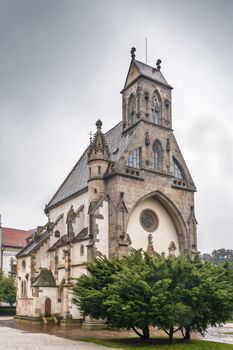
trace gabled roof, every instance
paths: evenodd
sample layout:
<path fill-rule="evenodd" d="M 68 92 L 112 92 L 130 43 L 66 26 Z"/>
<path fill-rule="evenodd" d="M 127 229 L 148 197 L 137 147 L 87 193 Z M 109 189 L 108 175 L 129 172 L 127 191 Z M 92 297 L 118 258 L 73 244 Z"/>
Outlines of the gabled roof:
<path fill-rule="evenodd" d="M 124 86 L 124 90 L 127 86 L 127 85 L 133 81 L 140 76 L 143 76 L 153 80 L 167 86 L 168 87 L 172 89 L 172 88 L 167 82 L 160 70 L 157 69 L 144 63 L 137 60 L 132 60 L 130 65 L 126 80 Z M 134 69 L 135 67 L 138 73 L 139 74 L 133 76 L 135 77 L 131 80 L 129 80 L 129 76 L 132 69 Z"/>
<path fill-rule="evenodd" d="M 40 273 L 36 279 L 32 284 L 31 286 L 34 287 L 56 287 L 56 283 L 53 275 L 51 271 L 46 268 L 41 268 L 41 269 Z"/>
<path fill-rule="evenodd" d="M 31 231 L 22 230 L 18 229 L 3 227 L 2 228 L 2 244 L 3 248 L 4 246 L 16 248 L 21 248 L 21 249 L 27 245 L 27 238 L 31 235 Z"/>
<path fill-rule="evenodd" d="M 68 234 L 65 234 L 59 238 L 48 250 L 50 252 L 55 251 L 57 248 L 65 246 L 68 242 Z M 69 235 L 69 239 L 70 241 L 74 238 L 74 234 L 70 234 L 72 235 Z"/>
<path fill-rule="evenodd" d="M 88 238 L 88 228 L 86 227 L 82 229 L 77 236 L 76 235 L 72 241 L 72 243 L 76 243 L 86 239 Z"/>
<path fill-rule="evenodd" d="M 42 244 L 45 243 L 50 236 L 50 231 L 45 230 L 45 232 L 44 232 L 38 236 L 35 240 L 32 241 L 23 249 L 16 255 L 17 257 L 17 258 L 29 255 L 41 247 Z"/>
<path fill-rule="evenodd" d="M 65 200 L 73 195 L 86 188 L 89 175 L 88 164 L 87 166 L 88 147 L 74 167 L 68 175 L 48 204 L 48 208 L 50 208 Z M 122 134 L 122 122 L 121 122 L 108 131 L 105 135 L 105 139 L 109 149 L 110 157 L 111 161 L 114 163 L 119 159 L 131 138 L 133 133 L 131 129 L 130 131 Z"/>

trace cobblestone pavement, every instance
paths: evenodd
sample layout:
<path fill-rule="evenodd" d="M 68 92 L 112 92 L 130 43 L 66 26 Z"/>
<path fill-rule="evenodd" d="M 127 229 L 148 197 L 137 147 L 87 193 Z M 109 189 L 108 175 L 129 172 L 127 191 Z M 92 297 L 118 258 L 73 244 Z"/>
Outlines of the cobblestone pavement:
<path fill-rule="evenodd" d="M 107 350 L 112 348 L 105 347 L 90 343 L 80 341 L 76 341 L 43 333 L 35 333 L 28 331 L 23 331 L 19 329 L 4 326 L 5 321 L 8 321 L 8 318 L 4 317 L 0 317 L 1 322 L 0 327 L 0 349 L 3 350 L 52 350 Z"/>

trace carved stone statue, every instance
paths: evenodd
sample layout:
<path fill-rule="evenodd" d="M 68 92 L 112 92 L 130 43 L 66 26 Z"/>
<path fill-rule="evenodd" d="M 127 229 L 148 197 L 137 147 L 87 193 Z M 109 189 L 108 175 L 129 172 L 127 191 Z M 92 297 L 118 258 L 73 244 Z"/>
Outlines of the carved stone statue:
<path fill-rule="evenodd" d="M 155 251 L 153 245 L 152 234 L 149 234 L 148 237 L 148 244 L 147 253 L 148 255 L 153 256 L 155 255 Z"/>
<path fill-rule="evenodd" d="M 72 205 L 69 211 L 68 211 L 66 220 L 67 228 L 68 242 L 70 237 L 74 232 L 73 229 L 73 222 L 75 215 L 74 208 L 73 210 L 73 205 Z"/>

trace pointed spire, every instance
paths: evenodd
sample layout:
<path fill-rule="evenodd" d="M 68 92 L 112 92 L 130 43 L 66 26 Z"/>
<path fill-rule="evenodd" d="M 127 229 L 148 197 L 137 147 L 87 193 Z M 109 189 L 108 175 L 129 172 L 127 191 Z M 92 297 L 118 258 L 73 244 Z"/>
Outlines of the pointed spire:
<path fill-rule="evenodd" d="M 92 139 L 90 145 L 89 156 L 89 160 L 94 158 L 98 155 L 98 159 L 99 158 L 101 154 L 101 158 L 106 159 L 110 158 L 109 157 L 109 151 L 107 143 L 104 135 L 102 132 L 102 126 L 103 124 L 101 120 L 99 118 L 96 123 L 97 130 Z"/>

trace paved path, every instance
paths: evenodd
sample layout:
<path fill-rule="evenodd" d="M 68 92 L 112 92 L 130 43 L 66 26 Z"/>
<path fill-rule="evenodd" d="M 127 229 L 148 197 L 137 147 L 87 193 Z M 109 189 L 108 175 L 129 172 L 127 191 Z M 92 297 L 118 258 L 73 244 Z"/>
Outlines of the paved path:
<path fill-rule="evenodd" d="M 233 335 L 225 334 L 228 332 L 233 332 L 233 325 L 232 323 L 228 323 L 221 327 L 209 327 L 207 333 L 204 338 L 206 340 L 219 342 L 224 343 L 233 344 Z"/>
<path fill-rule="evenodd" d="M 65 350 L 63 349 L 69 350 L 112 350 L 112 348 L 105 347 L 98 345 L 90 343 L 79 341 L 75 341 L 59 337 L 52 335 L 41 333 L 35 333 L 27 332 L 12 328 L 0 326 L 0 349 L 3 350 Z"/>

